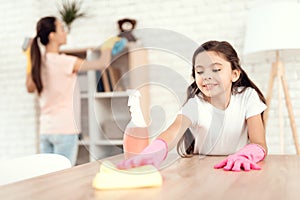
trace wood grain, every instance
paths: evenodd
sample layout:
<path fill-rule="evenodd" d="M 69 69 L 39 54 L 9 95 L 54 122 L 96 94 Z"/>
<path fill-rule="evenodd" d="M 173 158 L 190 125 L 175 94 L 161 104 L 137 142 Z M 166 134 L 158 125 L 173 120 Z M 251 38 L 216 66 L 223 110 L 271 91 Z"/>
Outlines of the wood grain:
<path fill-rule="evenodd" d="M 287 200 L 294 199 L 299 199 L 300 165 L 300 156 L 292 155 L 270 155 L 264 161 L 260 163 L 262 170 L 246 172 L 228 172 L 221 169 L 217 170 L 212 167 L 225 157 L 218 157 L 208 156 L 201 159 L 197 156 L 190 158 L 180 158 L 174 161 L 171 165 L 167 165 L 161 171 L 164 181 L 163 186 L 158 188 L 149 188 L 125 190 L 113 190 L 101 191 L 92 189 L 92 180 L 99 169 L 100 163 L 99 161 L 86 164 L 68 169 L 0 187 L 0 199 L 49 199 L 53 200 L 58 199 L 159 199 L 226 199 L 234 200 L 246 199 L 283 199 Z M 120 155 L 109 159 L 115 163 L 121 159 Z"/>

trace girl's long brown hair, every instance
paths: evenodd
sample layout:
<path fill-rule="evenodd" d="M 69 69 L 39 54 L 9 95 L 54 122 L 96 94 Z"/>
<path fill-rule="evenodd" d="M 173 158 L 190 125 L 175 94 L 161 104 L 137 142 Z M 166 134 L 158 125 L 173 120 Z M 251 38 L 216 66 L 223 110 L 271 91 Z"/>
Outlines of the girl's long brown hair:
<path fill-rule="evenodd" d="M 41 78 L 42 62 L 40 49 L 38 45 L 38 38 L 43 45 L 47 45 L 49 43 L 49 39 L 48 37 L 51 32 L 55 32 L 56 28 L 55 24 L 56 18 L 51 16 L 47 17 L 44 17 L 38 21 L 36 29 L 37 33 L 35 37 L 33 39 L 31 46 L 31 55 L 32 69 L 31 73 L 33 81 L 37 89 L 39 95 L 42 91 L 43 89 L 43 84 Z"/>
<path fill-rule="evenodd" d="M 240 76 L 237 81 L 233 83 L 231 90 L 232 94 L 242 93 L 249 87 L 253 88 L 258 94 L 260 99 L 263 103 L 267 103 L 262 93 L 259 89 L 250 79 L 247 74 L 242 68 L 240 64 L 240 61 L 236 52 L 232 46 L 228 42 L 224 41 L 208 41 L 200 46 L 194 53 L 192 60 L 193 67 L 192 72 L 192 76 L 195 80 L 195 61 L 197 55 L 205 51 L 213 51 L 217 53 L 229 62 L 231 63 L 232 70 L 240 70 Z M 179 141 L 177 145 L 177 152 L 183 157 L 189 157 L 193 155 L 195 143 L 195 139 L 191 133 L 189 129 L 188 129 Z M 191 98 L 199 94 L 205 95 L 200 91 L 195 81 L 194 82 L 187 88 L 187 98 L 186 102 Z M 242 90 L 238 90 L 239 87 L 243 87 Z M 261 113 L 262 118 L 263 120 L 263 113 Z"/>

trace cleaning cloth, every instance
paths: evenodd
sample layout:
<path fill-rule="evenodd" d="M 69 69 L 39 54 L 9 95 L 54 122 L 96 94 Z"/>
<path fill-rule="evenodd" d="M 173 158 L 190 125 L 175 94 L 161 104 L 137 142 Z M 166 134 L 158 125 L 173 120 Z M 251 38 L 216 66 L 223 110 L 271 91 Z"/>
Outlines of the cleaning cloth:
<path fill-rule="evenodd" d="M 100 167 L 100 171 L 95 175 L 92 186 L 96 189 L 104 190 L 109 189 L 131 189 L 136 188 L 153 187 L 157 187 L 161 186 L 163 181 L 160 173 L 155 167 L 151 165 L 147 165 L 129 169 L 123 170 L 118 169 L 115 165 L 108 161 L 104 161 Z"/>

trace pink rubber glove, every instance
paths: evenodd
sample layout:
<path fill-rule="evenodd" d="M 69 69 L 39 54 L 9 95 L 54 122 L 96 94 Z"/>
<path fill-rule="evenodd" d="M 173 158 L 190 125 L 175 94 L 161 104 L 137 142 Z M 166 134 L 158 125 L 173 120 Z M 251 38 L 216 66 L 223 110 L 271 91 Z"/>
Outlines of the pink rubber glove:
<path fill-rule="evenodd" d="M 164 140 L 160 139 L 156 139 L 141 152 L 141 153 L 126 160 L 124 160 L 118 164 L 117 163 L 117 167 L 120 169 L 126 169 L 141 166 L 150 164 L 158 168 L 162 162 L 166 157 L 168 152 L 168 148 L 167 144 Z"/>
<path fill-rule="evenodd" d="M 241 171 L 243 168 L 245 171 L 249 171 L 252 169 L 256 170 L 260 170 L 262 168 L 256 164 L 258 162 L 264 159 L 266 154 L 264 148 L 263 149 L 260 145 L 254 144 L 248 144 L 236 153 L 232 155 L 230 155 L 224 160 L 214 166 L 215 169 L 223 168 L 224 170 L 229 171 Z"/>

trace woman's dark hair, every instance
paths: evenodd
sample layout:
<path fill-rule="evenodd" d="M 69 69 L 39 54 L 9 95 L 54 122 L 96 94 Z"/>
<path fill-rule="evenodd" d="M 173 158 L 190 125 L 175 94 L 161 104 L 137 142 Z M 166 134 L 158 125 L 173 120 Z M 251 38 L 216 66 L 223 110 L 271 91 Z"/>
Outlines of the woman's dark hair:
<path fill-rule="evenodd" d="M 51 16 L 47 17 L 45 17 L 39 20 L 37 24 L 36 31 L 36 35 L 33 39 L 31 47 L 31 52 L 32 69 L 31 73 L 33 81 L 34 82 L 37 89 L 39 95 L 43 91 L 43 86 L 41 78 L 41 70 L 42 64 L 41 53 L 38 44 L 38 38 L 43 45 L 47 45 L 49 43 L 49 39 L 48 37 L 51 32 L 55 32 L 56 28 L 55 24 L 56 18 Z"/>
<path fill-rule="evenodd" d="M 233 83 L 231 92 L 233 94 L 242 93 L 249 87 L 253 88 L 258 94 L 260 99 L 263 103 L 267 103 L 262 93 L 255 84 L 251 81 L 246 72 L 242 69 L 240 65 L 240 61 L 236 52 L 232 46 L 228 42 L 224 41 L 208 41 L 200 46 L 194 53 L 192 60 L 193 69 L 192 70 L 192 75 L 195 80 L 195 64 L 196 56 L 201 53 L 207 51 L 211 51 L 215 52 L 232 64 L 231 65 L 232 70 L 240 70 L 240 76 L 237 81 Z M 195 142 L 195 138 L 194 138 L 191 133 L 188 129 L 179 141 L 177 145 L 177 152 L 183 157 L 189 157 L 193 155 Z M 205 96 L 200 90 L 197 85 L 195 81 L 187 89 L 187 98 L 186 102 L 191 98 L 192 98 L 196 95 Z M 261 113 L 262 118 L 263 120 L 263 113 Z M 242 87 L 242 90 L 237 88 Z"/>

